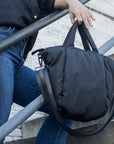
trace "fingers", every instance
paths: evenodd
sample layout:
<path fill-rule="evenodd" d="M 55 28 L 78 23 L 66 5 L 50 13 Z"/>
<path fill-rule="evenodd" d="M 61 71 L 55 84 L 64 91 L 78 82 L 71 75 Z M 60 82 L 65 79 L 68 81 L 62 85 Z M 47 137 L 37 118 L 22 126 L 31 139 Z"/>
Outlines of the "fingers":
<path fill-rule="evenodd" d="M 85 10 L 81 13 L 82 15 L 83 20 L 86 27 L 88 29 L 93 26 L 92 24 L 92 20 L 96 21 L 95 20 L 95 19 L 91 12 L 88 10 L 89 9 L 85 7 Z"/>
<path fill-rule="evenodd" d="M 92 26 L 92 21 L 90 16 L 88 12 L 86 11 L 85 13 L 87 18 L 88 24 L 91 28 L 93 25 Z"/>
<path fill-rule="evenodd" d="M 79 24 L 82 24 L 83 20 L 81 14 L 82 13 L 78 13 L 77 15 L 77 19 Z"/>
<path fill-rule="evenodd" d="M 72 23 L 76 22 L 75 21 L 75 18 L 77 18 L 79 24 L 83 24 L 81 23 L 84 22 L 86 28 L 88 29 L 93 26 L 92 23 L 93 19 L 95 22 L 95 19 L 90 10 L 79 2 L 80 1 L 74 1 L 74 2 L 73 4 L 73 0 L 72 1 L 72 3 L 69 3 L 70 17 Z"/>
<path fill-rule="evenodd" d="M 83 21 L 87 29 L 88 29 L 93 26 L 92 23 L 91 17 L 86 9 L 85 11 L 81 13 Z"/>
<path fill-rule="evenodd" d="M 75 16 L 71 13 L 70 14 L 70 18 L 73 25 L 75 21 Z"/>
<path fill-rule="evenodd" d="M 87 9 L 90 17 L 91 17 L 91 19 L 95 21 L 96 19 L 95 18 L 89 9 Z"/>
<path fill-rule="evenodd" d="M 79 24 L 82 24 L 83 19 L 82 18 L 80 13 L 78 16 L 77 14 L 77 19 Z M 75 20 L 76 16 L 70 13 L 70 17 L 72 24 L 76 21 Z"/>
<path fill-rule="evenodd" d="M 84 22 L 86 28 L 88 29 L 93 26 L 92 24 L 92 20 L 96 21 L 95 20 L 95 19 L 91 12 L 86 8 L 85 8 L 82 10 L 80 11 L 82 12 L 70 13 L 70 17 L 72 24 L 75 22 L 75 18 L 77 18 L 79 24 L 83 24 L 81 23 Z"/>

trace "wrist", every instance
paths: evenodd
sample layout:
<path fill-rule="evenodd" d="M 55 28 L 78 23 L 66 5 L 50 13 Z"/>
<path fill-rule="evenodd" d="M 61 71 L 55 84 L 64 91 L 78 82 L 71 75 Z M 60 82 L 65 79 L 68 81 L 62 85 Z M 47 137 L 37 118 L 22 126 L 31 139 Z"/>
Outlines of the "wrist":
<path fill-rule="evenodd" d="M 66 1 L 66 5 L 68 6 L 68 9 L 72 3 L 76 3 L 74 4 L 79 3 L 79 0 L 64 0 Z"/>
<path fill-rule="evenodd" d="M 65 9 L 70 8 L 71 5 L 76 4 L 78 5 L 79 4 L 79 0 L 55 0 L 54 4 L 54 8 L 59 9 Z"/>
<path fill-rule="evenodd" d="M 55 8 L 58 9 L 65 9 L 69 8 L 66 0 L 55 0 L 54 5 Z"/>

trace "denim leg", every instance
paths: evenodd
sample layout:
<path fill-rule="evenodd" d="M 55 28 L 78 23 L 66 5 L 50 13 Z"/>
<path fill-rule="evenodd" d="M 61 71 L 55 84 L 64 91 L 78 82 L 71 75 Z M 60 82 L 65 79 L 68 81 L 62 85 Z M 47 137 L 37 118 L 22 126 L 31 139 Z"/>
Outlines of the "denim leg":
<path fill-rule="evenodd" d="M 39 89 L 35 74 L 35 72 L 31 69 L 23 65 L 18 69 L 19 70 L 15 72 L 14 81 L 14 87 L 13 102 L 15 102 L 15 103 L 20 105 L 24 107 L 27 105 L 41 94 L 40 89 Z"/>
<path fill-rule="evenodd" d="M 13 46 L 12 46 L 5 50 L 1 52 L 0 53 L 0 126 L 6 122 L 8 120 L 12 104 L 14 85 L 14 73 L 16 69 L 23 61 L 23 60 L 20 54 L 23 47 L 24 43 L 25 42 L 21 41 L 19 42 Z M 11 28 L 4 27 L 0 27 L 0 40 L 2 40 L 7 37 L 14 33 L 15 29 L 10 27 Z M 0 144 L 4 143 L 2 142 L 4 141 L 0 141 Z"/>
<path fill-rule="evenodd" d="M 13 95 L 14 79 L 14 68 L 11 61 L 7 58 L 3 56 L 0 56 L 0 126 L 5 123 L 8 119 L 10 113 L 12 102 Z M 2 144 L 2 142 L 0 142 L 0 144 Z"/>
<path fill-rule="evenodd" d="M 52 115 L 50 115 L 45 121 L 42 126 L 36 138 L 35 143 L 36 144 L 65 144 L 66 139 L 67 135 L 67 133 L 58 123 Z M 72 120 L 64 119 L 64 123 L 68 126 L 70 127 L 71 126 L 73 122 Z"/>

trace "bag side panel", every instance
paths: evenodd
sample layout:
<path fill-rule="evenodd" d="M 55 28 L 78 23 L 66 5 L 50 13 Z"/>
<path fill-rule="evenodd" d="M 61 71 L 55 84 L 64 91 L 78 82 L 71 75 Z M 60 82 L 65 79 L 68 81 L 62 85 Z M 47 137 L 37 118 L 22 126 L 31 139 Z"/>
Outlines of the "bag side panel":
<path fill-rule="evenodd" d="M 104 56 L 104 60 L 105 70 L 106 75 L 105 73 L 106 83 L 107 96 L 111 98 L 112 98 L 112 97 L 114 94 L 114 60 L 112 60 L 109 58 Z"/>
<path fill-rule="evenodd" d="M 77 49 L 73 48 L 65 48 L 67 49 L 66 54 L 67 54 L 66 59 L 65 69 L 64 88 L 63 106 L 64 110 L 68 113 L 67 117 L 72 118 L 72 117 L 76 120 L 83 121 L 87 121 L 96 119 L 105 115 L 108 109 L 107 105 L 107 101 L 105 85 L 105 74 L 103 57 L 100 55 L 94 52 L 90 52 Z"/>
<path fill-rule="evenodd" d="M 51 83 L 51 84 L 53 91 L 57 104 L 60 110 L 60 106 L 62 105 L 63 91 L 63 80 L 64 74 L 65 58 L 65 48 L 63 47 L 52 47 L 54 48 L 49 48 L 43 51 L 42 53 L 42 57 L 44 61 L 47 66 L 47 68 L 49 75 Z"/>

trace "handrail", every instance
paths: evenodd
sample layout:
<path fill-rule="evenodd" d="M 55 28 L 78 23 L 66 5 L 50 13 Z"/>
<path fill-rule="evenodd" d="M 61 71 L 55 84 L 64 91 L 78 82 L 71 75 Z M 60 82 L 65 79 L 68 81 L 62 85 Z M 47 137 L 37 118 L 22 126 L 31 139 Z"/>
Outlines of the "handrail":
<path fill-rule="evenodd" d="M 25 38 L 26 38 L 37 32 L 41 29 L 45 27 L 61 17 L 67 14 L 68 13 L 68 9 L 65 10 L 61 11 L 58 11 L 60 10 L 54 12 L 43 18 L 37 21 L 32 24 L 31 24 L 28 26 L 22 29 L 17 32 L 16 32 L 12 35 L 7 38 L 3 39 L 5 40 L 0 41 L 0 51 L 2 51 L 15 44 L 19 41 L 24 39 Z"/>
<path fill-rule="evenodd" d="M 5 137 L 16 128 L 21 124 L 35 112 L 40 108 L 41 108 L 42 105 L 43 107 L 44 101 L 44 100 L 41 94 L 40 96 L 39 96 L 28 105 L 20 111 L 8 121 L 3 125 L 0 127 L 0 140 L 1 140 Z"/>
<path fill-rule="evenodd" d="M 60 18 L 67 14 L 70 11 L 66 10 L 62 10 L 64 11 L 56 11 L 49 15 L 43 18 L 37 22 L 36 22 L 17 32 L 11 36 L 0 42 L 0 51 L 4 50 L 10 46 L 27 37 L 31 35 L 39 30 L 44 27 L 50 24 Z M 35 112 L 44 104 L 44 100 L 42 96 L 39 96 L 39 97 L 32 101 L 29 105 L 24 108 L 8 121 L 3 125 L 0 128 L 0 140 L 2 139 L 15 129 L 17 127 L 21 124 Z M 103 45 L 103 52 L 102 49 L 102 45 L 100 49 L 101 53 L 102 54 L 112 47 L 113 45 L 114 47 L 114 41 L 111 40 L 111 45 L 107 46 L 107 47 Z M 89 1 L 90 0 L 81 0 L 82 3 L 85 3 Z M 113 38 L 114 40 L 114 37 Z"/>
<path fill-rule="evenodd" d="M 114 46 L 114 36 L 110 39 L 99 48 L 99 53 L 105 54 L 108 50 Z"/>

